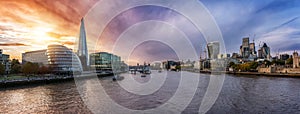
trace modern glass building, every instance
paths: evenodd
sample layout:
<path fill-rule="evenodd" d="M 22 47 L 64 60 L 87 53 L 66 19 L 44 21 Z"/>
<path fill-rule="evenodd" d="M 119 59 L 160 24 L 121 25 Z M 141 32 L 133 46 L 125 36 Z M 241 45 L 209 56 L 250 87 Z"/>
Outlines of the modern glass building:
<path fill-rule="evenodd" d="M 78 47 L 77 54 L 80 59 L 83 69 L 84 70 L 88 70 L 88 51 L 86 39 L 86 35 L 85 28 L 84 20 L 82 17 L 81 22 L 80 29 L 79 38 Z"/>
<path fill-rule="evenodd" d="M 265 59 L 270 60 L 271 56 L 270 54 L 271 54 L 270 50 L 270 46 L 269 48 L 265 42 L 261 48 L 260 46 L 260 49 L 258 51 L 258 58 L 263 59 Z"/>
<path fill-rule="evenodd" d="M 208 54 L 209 59 L 217 59 L 217 57 L 220 52 L 220 43 L 218 42 L 210 42 L 207 44 Z"/>
<path fill-rule="evenodd" d="M 47 51 L 48 60 L 49 66 L 54 73 L 62 74 L 69 73 L 67 74 L 74 72 L 82 72 L 82 66 L 79 58 L 76 54 L 72 52 L 72 50 L 62 45 L 49 45 Z"/>
<path fill-rule="evenodd" d="M 90 54 L 90 64 L 91 68 L 92 68 L 98 71 L 112 71 L 113 69 L 113 67 L 118 66 L 121 62 L 121 58 L 118 56 L 110 53 L 104 52 L 97 52 L 99 53 L 94 53 Z"/>

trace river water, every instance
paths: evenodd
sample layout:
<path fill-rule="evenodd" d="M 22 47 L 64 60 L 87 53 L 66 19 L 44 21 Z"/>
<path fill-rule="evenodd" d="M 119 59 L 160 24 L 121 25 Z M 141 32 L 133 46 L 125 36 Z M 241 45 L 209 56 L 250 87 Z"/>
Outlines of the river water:
<path fill-rule="evenodd" d="M 140 76 L 140 74 L 133 75 L 128 73 L 126 74 L 120 74 L 125 78 L 117 82 L 113 82 L 110 77 L 106 77 L 97 79 L 93 78 L 86 79 L 78 83 L 81 87 L 81 89 L 77 88 L 75 81 L 71 81 L 56 83 L 41 85 L 22 86 L 9 88 L 2 88 L 0 92 L 0 113 L 85 113 L 108 113 L 113 109 L 103 108 L 107 102 L 96 102 L 98 98 L 94 100 L 86 97 L 96 92 L 100 87 L 91 84 L 95 81 L 100 82 L 105 91 L 103 94 L 107 95 L 116 103 L 120 106 L 129 109 L 142 111 L 157 108 L 169 101 L 176 92 L 180 83 L 180 79 L 194 76 L 196 73 L 185 72 L 183 76 L 178 72 L 169 72 L 163 71 L 168 75 L 162 76 L 156 76 L 163 74 L 153 73 L 144 78 Z M 222 89 L 216 101 L 207 113 L 281 113 L 279 114 L 285 113 L 289 114 L 296 113 L 300 113 L 300 78 L 287 78 L 273 77 L 251 76 L 240 76 L 228 75 L 226 74 Z M 185 108 L 182 113 L 198 113 L 199 109 L 209 83 L 210 75 L 206 74 L 200 74 L 198 84 L 194 96 Z M 150 86 L 152 87 L 160 87 L 157 89 L 149 89 L 143 86 L 152 80 L 158 83 L 164 82 L 162 85 L 156 84 Z M 130 78 L 142 85 L 137 86 Z M 138 95 L 137 92 L 144 92 L 146 95 Z M 192 87 L 185 87 L 184 89 L 188 90 L 193 89 Z M 83 94 L 79 94 L 78 90 L 83 90 Z"/>

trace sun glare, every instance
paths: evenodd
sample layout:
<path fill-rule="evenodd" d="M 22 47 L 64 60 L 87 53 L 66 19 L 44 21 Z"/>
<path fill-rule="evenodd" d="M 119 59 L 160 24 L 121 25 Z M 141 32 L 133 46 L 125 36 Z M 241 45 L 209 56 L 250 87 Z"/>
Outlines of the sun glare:
<path fill-rule="evenodd" d="M 49 41 L 55 39 L 51 37 L 47 34 L 47 33 L 53 30 L 51 29 L 53 28 L 38 27 L 36 29 L 35 27 L 31 33 L 31 38 L 33 38 L 37 41 Z"/>

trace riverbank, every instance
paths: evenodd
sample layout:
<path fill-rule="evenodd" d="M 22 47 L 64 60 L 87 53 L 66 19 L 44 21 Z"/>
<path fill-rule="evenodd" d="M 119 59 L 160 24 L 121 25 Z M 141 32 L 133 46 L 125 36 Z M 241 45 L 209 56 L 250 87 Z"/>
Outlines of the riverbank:
<path fill-rule="evenodd" d="M 68 76 L 58 76 L 54 75 L 50 76 L 31 76 L 33 77 L 17 76 L 19 77 L 14 79 L 10 77 L 6 78 L 9 80 L 0 80 L 0 88 L 16 87 L 18 86 L 35 85 L 40 85 L 53 83 L 57 83 L 69 81 L 74 81 L 74 78 L 79 79 L 86 79 L 93 78 L 97 75 L 98 78 L 109 76 L 111 76 L 114 74 L 110 73 L 109 74 L 107 73 L 98 74 L 94 73 L 84 73 L 84 74 L 73 76 L 72 75 Z"/>
<path fill-rule="evenodd" d="M 262 76 L 277 77 L 289 77 L 296 78 L 300 78 L 300 73 L 296 74 L 296 73 L 291 74 L 293 73 L 268 73 L 252 72 L 239 72 L 225 71 L 227 72 L 223 71 L 225 72 L 213 72 L 214 73 L 223 73 L 237 75 L 249 75 Z M 205 70 L 207 71 L 197 71 L 201 73 L 211 74 L 212 72 L 210 71 L 209 71 Z"/>
<path fill-rule="evenodd" d="M 227 74 L 242 75 L 249 75 L 264 76 L 279 77 L 291 77 L 300 78 L 300 74 L 285 73 L 266 73 L 252 72 L 226 72 Z"/>

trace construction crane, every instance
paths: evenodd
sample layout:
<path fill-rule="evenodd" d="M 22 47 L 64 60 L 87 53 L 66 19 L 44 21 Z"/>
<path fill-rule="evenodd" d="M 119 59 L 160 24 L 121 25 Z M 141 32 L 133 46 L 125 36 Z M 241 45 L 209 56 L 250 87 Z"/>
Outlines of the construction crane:
<path fill-rule="evenodd" d="M 276 55 L 279 59 L 280 52 L 280 49 L 279 48 L 276 54 Z"/>

